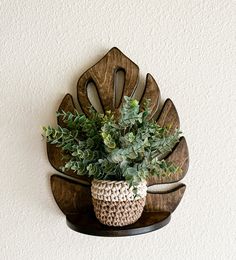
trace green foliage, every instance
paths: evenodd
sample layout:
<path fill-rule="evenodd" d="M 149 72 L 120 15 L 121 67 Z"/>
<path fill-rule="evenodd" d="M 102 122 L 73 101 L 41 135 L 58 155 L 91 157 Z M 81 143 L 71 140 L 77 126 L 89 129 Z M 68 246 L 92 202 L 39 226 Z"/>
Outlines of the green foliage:
<path fill-rule="evenodd" d="M 73 113 L 69 112 L 60 111 L 56 114 L 65 123 L 66 128 L 59 127 L 53 128 L 49 126 L 43 128 L 44 135 L 49 143 L 54 144 L 60 147 L 67 153 L 69 157 L 65 165 L 61 166 L 63 171 L 72 170 L 81 175 L 86 175 L 92 178 L 110 180 L 126 180 L 130 185 L 136 188 L 139 183 L 151 176 L 165 176 L 174 173 L 180 169 L 176 166 L 161 159 L 166 153 L 170 152 L 179 140 L 180 132 L 177 128 L 174 134 L 170 134 L 168 128 L 163 128 L 159 126 L 153 121 L 147 119 L 150 113 L 149 108 L 149 102 L 146 102 L 145 107 L 141 112 L 138 101 L 129 97 L 124 97 L 124 103 L 121 109 L 119 118 L 115 119 L 113 114 L 109 111 L 104 114 L 100 114 L 91 109 L 91 116 L 87 117 L 77 111 Z"/>

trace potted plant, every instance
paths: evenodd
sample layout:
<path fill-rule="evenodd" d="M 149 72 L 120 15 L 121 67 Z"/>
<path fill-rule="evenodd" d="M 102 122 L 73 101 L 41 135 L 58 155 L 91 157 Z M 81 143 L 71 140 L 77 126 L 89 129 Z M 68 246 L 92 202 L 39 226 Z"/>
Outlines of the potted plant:
<path fill-rule="evenodd" d="M 147 188 L 146 181 L 150 176 L 163 176 L 175 173 L 180 170 L 178 166 L 172 164 L 162 159 L 167 152 L 171 151 L 180 138 L 180 131 L 177 129 L 172 135 L 168 128 L 158 126 L 153 120 L 149 120 L 149 102 L 147 101 L 142 110 L 138 101 L 129 97 L 124 97 L 124 101 L 118 116 L 108 110 L 103 114 L 97 112 L 91 108 L 89 117 L 77 111 L 71 112 L 58 111 L 56 115 L 60 117 L 67 127 L 43 127 L 43 135 L 49 143 L 59 146 L 67 155 L 67 161 L 62 167 L 62 171 L 72 170 L 81 175 L 85 175 L 92 178 L 92 184 L 91 188 L 93 205 L 96 217 L 102 223 L 111 226 L 122 226 L 134 223 L 139 219 L 144 208 Z"/>

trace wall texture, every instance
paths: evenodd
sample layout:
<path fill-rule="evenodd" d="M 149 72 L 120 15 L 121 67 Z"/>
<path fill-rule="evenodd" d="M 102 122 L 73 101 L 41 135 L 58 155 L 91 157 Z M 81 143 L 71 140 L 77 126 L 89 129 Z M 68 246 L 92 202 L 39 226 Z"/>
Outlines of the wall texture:
<path fill-rule="evenodd" d="M 225 0 L 171 1 L 81 1 L 39 1 L 1 0 L 0 5 L 0 142 L 1 151 L 0 168 L 0 259 L 87 259 L 235 259 L 236 251 L 235 150 L 236 106 L 235 75 L 235 21 L 232 16 L 236 9 L 232 1 Z M 188 141 L 191 158 L 190 170 L 184 181 L 187 185 L 185 196 L 173 216 L 170 224 L 159 231 L 135 237 L 115 238 L 92 237 L 74 232 L 66 226 L 65 219 L 53 199 L 49 186 L 49 176 L 54 172 L 47 159 L 45 145 L 40 136 L 40 125 L 55 124 L 54 113 L 65 93 L 69 92 L 75 95 L 76 82 L 81 73 L 101 57 L 113 46 L 117 46 L 139 65 L 142 79 L 148 71 L 155 77 L 161 89 L 163 98 L 171 97 L 179 112 L 182 128 Z"/>

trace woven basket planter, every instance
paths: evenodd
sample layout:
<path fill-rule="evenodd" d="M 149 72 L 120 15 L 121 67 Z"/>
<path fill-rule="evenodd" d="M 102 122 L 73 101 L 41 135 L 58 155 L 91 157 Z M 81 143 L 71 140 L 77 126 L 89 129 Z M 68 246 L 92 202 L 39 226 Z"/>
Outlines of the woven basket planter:
<path fill-rule="evenodd" d="M 91 189 L 92 195 L 92 200 L 95 214 L 98 220 L 103 224 L 110 226 L 123 226 L 131 224 L 135 222 L 140 218 L 144 208 L 146 199 L 146 194 L 147 190 L 146 181 L 139 184 L 137 192 L 138 196 L 135 196 L 132 188 L 130 188 L 126 181 L 115 181 L 93 180 Z"/>

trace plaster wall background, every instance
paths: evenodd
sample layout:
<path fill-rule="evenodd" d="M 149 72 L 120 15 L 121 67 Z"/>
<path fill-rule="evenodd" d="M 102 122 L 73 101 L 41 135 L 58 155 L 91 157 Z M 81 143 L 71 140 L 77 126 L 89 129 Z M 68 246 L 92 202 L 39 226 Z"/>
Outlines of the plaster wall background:
<path fill-rule="evenodd" d="M 0 138 L 0 259 L 51 259 L 130 259 L 235 259 L 236 251 L 236 235 L 235 144 L 236 115 L 235 40 L 235 3 L 229 0 L 167 1 L 117 1 L 113 0 L 83 1 L 40 1 L 0 0 Z M 40 136 L 40 126 L 47 124 L 55 124 L 55 112 L 64 94 L 68 92 L 76 96 L 76 80 L 86 69 L 99 59 L 113 46 L 117 46 L 140 67 L 141 80 L 148 71 L 155 77 L 161 90 L 163 99 L 170 97 L 176 105 L 181 121 L 181 128 L 184 132 L 188 142 L 190 154 L 190 168 L 183 182 L 188 185 L 185 195 L 178 208 L 174 213 L 170 224 L 158 231 L 140 236 L 120 238 L 93 237 L 74 232 L 66 226 L 64 216 L 58 208 L 52 196 L 49 184 L 49 176 L 55 172 L 47 160 L 45 145 Z"/>

